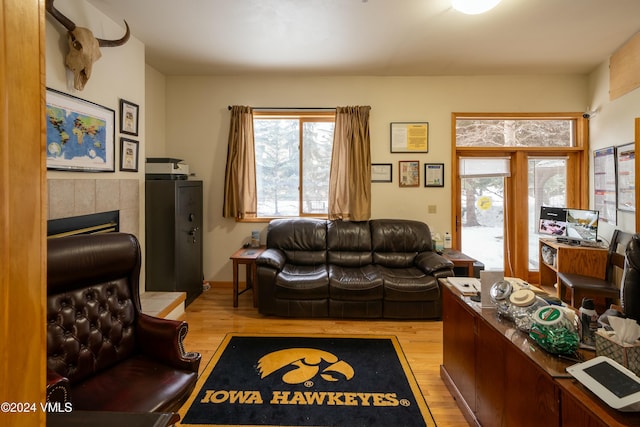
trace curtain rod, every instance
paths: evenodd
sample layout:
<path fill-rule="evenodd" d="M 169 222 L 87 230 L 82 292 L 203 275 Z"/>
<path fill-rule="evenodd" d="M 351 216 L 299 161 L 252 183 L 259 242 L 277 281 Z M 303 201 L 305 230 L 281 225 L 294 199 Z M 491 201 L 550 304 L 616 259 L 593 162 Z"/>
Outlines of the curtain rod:
<path fill-rule="evenodd" d="M 252 107 L 254 111 L 255 110 L 289 110 L 293 111 L 298 110 L 311 110 L 320 111 L 325 110 L 330 111 L 334 111 L 336 110 L 335 106 L 334 108 L 328 107 Z M 228 105 L 228 110 L 232 109 L 232 105 Z"/>

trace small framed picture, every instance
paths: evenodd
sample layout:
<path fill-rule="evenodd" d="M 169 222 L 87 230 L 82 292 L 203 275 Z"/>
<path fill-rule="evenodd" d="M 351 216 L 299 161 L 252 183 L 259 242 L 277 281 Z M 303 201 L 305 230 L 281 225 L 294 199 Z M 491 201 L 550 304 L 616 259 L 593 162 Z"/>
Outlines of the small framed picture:
<path fill-rule="evenodd" d="M 424 174 L 425 178 L 424 187 L 444 187 L 444 163 L 424 163 Z"/>
<path fill-rule="evenodd" d="M 138 105 L 120 98 L 120 132 L 126 134 L 131 135 L 138 136 L 139 111 L 139 107 Z"/>
<path fill-rule="evenodd" d="M 138 172 L 139 142 L 137 141 L 125 138 L 120 138 L 120 170 L 125 171 Z"/>
<path fill-rule="evenodd" d="M 420 180 L 419 165 L 419 161 L 399 161 L 399 187 L 418 187 Z"/>
<path fill-rule="evenodd" d="M 392 163 L 382 163 L 384 164 L 378 163 L 380 164 L 371 164 L 371 182 L 392 182 Z"/>

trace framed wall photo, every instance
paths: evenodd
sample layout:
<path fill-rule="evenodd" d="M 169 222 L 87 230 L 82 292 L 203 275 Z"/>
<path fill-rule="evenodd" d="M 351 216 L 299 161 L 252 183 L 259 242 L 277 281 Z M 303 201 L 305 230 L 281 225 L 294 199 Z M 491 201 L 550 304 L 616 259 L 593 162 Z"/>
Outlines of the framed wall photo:
<path fill-rule="evenodd" d="M 444 163 L 424 163 L 424 174 L 425 178 L 424 187 L 444 187 Z"/>
<path fill-rule="evenodd" d="M 399 187 L 418 187 L 420 180 L 419 165 L 419 161 L 399 161 Z"/>
<path fill-rule="evenodd" d="M 392 182 L 392 163 L 385 163 L 383 164 L 371 164 L 371 182 Z"/>
<path fill-rule="evenodd" d="M 630 143 L 616 147 L 617 173 L 617 206 L 619 210 L 626 211 L 635 212 L 636 208 L 635 193 L 635 143 Z"/>
<path fill-rule="evenodd" d="M 53 169 L 84 172 L 115 172 L 115 111 L 97 104 L 52 89 L 46 88 L 46 164 L 48 169 Z"/>
<path fill-rule="evenodd" d="M 393 153 L 424 153 L 428 152 L 428 146 L 429 122 L 395 122 L 390 124 L 390 151 Z"/>
<path fill-rule="evenodd" d="M 126 171 L 137 172 L 138 170 L 139 146 L 139 142 L 137 141 L 120 137 L 120 171 Z"/>
<path fill-rule="evenodd" d="M 120 98 L 120 132 L 129 135 L 138 136 L 139 109 L 138 105 Z"/>

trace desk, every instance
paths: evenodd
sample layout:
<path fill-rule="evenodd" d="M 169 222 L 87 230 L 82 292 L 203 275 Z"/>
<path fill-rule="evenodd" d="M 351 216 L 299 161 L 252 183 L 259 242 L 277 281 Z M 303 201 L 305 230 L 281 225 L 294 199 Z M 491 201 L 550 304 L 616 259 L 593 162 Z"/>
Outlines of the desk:
<path fill-rule="evenodd" d="M 241 248 L 234 253 L 230 258 L 233 263 L 233 306 L 238 307 L 238 296 L 250 289 L 253 289 L 253 301 L 254 307 L 257 307 L 257 292 L 253 288 L 257 281 L 257 272 L 256 259 L 265 249 L 265 247 L 253 248 L 250 247 L 246 248 Z M 246 285 L 244 289 L 239 291 L 239 264 L 246 264 Z"/>
<path fill-rule="evenodd" d="M 498 317 L 495 308 L 482 308 L 480 304 L 462 296 L 444 280 L 440 279 L 443 291 L 443 364 L 441 368 L 441 377 L 470 425 L 536 427 L 612 427 L 640 425 L 640 413 L 623 413 L 615 411 L 579 384 L 566 371 L 566 367 L 576 362 L 554 356 L 544 351 L 526 334 L 517 330 L 512 322 Z M 594 352 L 579 350 L 582 357 L 588 359 L 594 357 Z"/>
<path fill-rule="evenodd" d="M 457 267 L 466 267 L 468 270 L 468 277 L 475 277 L 474 264 L 477 260 L 468 256 L 465 254 L 457 250 L 449 248 L 443 250 L 442 255 L 453 263 Z"/>

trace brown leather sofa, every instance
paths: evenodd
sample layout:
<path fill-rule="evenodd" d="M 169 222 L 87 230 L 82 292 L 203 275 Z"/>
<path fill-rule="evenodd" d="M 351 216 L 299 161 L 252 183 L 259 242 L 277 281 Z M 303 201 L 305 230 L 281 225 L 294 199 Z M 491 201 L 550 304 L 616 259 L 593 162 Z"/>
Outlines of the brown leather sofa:
<path fill-rule="evenodd" d="M 141 260 L 140 249 L 137 239 L 132 235 L 121 233 L 96 234 L 49 239 L 47 259 L 47 361 L 48 375 L 47 400 L 69 402 L 74 410 L 133 412 L 175 412 L 188 398 L 195 385 L 201 357 L 199 353 L 185 352 L 182 341 L 188 330 L 187 322 L 155 318 L 142 313 L 138 291 Z"/>
<path fill-rule="evenodd" d="M 291 219 L 277 219 L 270 222 L 267 232 L 267 249 L 257 258 L 258 306 L 261 314 L 298 317 L 436 319 L 441 317 L 441 291 L 437 279 L 453 275 L 453 264 L 433 250 L 430 229 L 425 223 L 410 220 L 382 219 L 358 222 L 295 218 Z"/>

